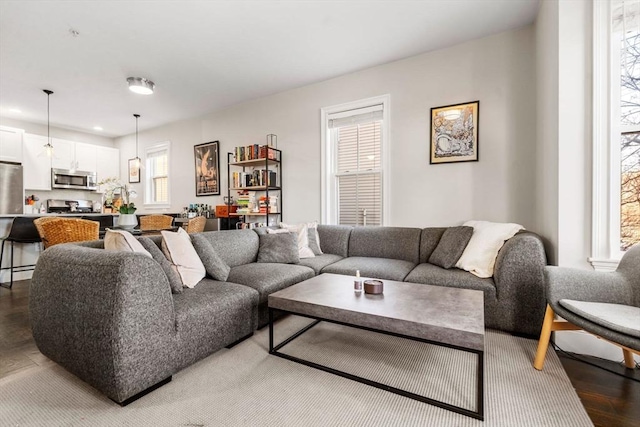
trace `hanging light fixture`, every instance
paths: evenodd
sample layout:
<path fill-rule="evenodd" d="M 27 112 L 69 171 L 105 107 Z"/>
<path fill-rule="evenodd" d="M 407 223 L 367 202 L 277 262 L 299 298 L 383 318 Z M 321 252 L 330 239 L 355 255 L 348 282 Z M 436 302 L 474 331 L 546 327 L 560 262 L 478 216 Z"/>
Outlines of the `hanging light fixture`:
<path fill-rule="evenodd" d="M 153 94 L 155 86 L 153 82 L 145 78 L 137 77 L 128 77 L 127 80 L 129 88 L 132 92 L 140 94 L 147 95 Z"/>
<path fill-rule="evenodd" d="M 136 168 L 140 169 L 141 167 L 141 160 L 138 154 L 138 120 L 140 116 L 139 114 L 133 114 L 134 118 L 135 116 L 136 124 L 136 156 L 134 159 Z"/>
<path fill-rule="evenodd" d="M 53 94 L 53 91 L 44 89 L 43 92 L 47 94 L 47 142 L 44 146 L 45 153 L 47 157 L 53 157 L 53 146 L 51 142 L 50 131 L 50 102 L 49 104 L 50 95 Z"/>

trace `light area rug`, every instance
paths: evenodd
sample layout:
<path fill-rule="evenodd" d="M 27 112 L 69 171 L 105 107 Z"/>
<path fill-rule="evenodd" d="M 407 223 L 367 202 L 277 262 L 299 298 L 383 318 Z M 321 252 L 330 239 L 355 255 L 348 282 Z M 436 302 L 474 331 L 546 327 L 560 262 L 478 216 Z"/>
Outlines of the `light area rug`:
<path fill-rule="evenodd" d="M 537 345 L 536 341 L 493 331 L 487 331 L 485 345 L 485 422 L 477 420 L 268 354 L 268 328 L 264 328 L 249 339 L 230 349 L 223 349 L 173 376 L 173 381 L 124 408 L 119 406 L 57 365 L 35 368 L 0 380 L 0 426 L 404 426 L 525 426 L 593 426 L 555 353 L 549 351 L 543 372 L 536 371 L 531 365 Z M 474 409 L 476 364 L 474 356 L 463 352 L 324 322 L 314 327 L 285 347 L 281 351 L 467 408 Z M 276 343 L 310 321 L 299 317 L 290 316 L 276 322 Z"/>

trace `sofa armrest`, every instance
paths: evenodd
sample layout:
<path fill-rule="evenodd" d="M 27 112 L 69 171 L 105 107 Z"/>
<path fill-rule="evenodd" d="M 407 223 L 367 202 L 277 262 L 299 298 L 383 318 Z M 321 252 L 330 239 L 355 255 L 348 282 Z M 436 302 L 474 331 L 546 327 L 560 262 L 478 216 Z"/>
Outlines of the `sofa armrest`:
<path fill-rule="evenodd" d="M 504 320 L 510 330 L 516 330 L 532 335 L 538 335 L 542 325 L 546 303 L 544 283 L 544 269 L 546 265 L 546 255 L 541 237 L 532 232 L 520 232 L 506 242 L 499 252 L 496 261 L 494 272 L 494 281 L 496 288 L 496 297 L 500 304 L 512 306 L 506 312 L 510 318 Z"/>
<path fill-rule="evenodd" d="M 121 402 L 171 375 L 175 366 L 171 356 L 175 345 L 175 315 L 170 287 L 166 277 L 155 261 L 140 253 L 114 252 L 68 244 L 51 247 L 43 252 L 39 259 L 31 281 L 29 308 L 34 339 L 41 352 L 117 402 Z"/>
<path fill-rule="evenodd" d="M 603 272 L 573 268 L 549 266 L 545 268 L 546 290 L 547 300 L 552 307 L 557 310 L 557 304 L 562 299 L 631 305 L 633 298 L 631 288 L 621 274 L 616 272 Z"/>

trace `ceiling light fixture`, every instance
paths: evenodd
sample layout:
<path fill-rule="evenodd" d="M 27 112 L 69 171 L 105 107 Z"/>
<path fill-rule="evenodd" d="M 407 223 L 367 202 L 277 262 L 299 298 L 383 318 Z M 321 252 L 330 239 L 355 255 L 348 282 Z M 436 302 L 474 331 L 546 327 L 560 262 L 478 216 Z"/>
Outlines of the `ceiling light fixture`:
<path fill-rule="evenodd" d="M 43 92 L 47 94 L 47 144 L 44 145 L 45 152 L 47 157 L 53 157 L 53 146 L 51 142 L 50 131 L 50 102 L 49 104 L 50 95 L 53 94 L 53 91 L 44 89 Z"/>
<path fill-rule="evenodd" d="M 153 82 L 145 78 L 135 77 L 128 77 L 127 80 L 129 88 L 132 92 L 140 94 L 147 95 L 153 94 L 155 86 Z"/>
<path fill-rule="evenodd" d="M 136 151 L 135 164 L 136 168 L 140 169 L 141 165 L 141 159 L 139 158 L 138 151 L 138 120 L 140 116 L 139 114 L 132 114 L 135 118 L 136 122 Z"/>
<path fill-rule="evenodd" d="M 99 126 L 94 126 L 93 129 L 97 131 L 103 131 L 103 128 Z"/>
<path fill-rule="evenodd" d="M 16 108 L 10 108 L 9 111 L 13 113 L 21 113 L 22 111 L 20 109 Z"/>

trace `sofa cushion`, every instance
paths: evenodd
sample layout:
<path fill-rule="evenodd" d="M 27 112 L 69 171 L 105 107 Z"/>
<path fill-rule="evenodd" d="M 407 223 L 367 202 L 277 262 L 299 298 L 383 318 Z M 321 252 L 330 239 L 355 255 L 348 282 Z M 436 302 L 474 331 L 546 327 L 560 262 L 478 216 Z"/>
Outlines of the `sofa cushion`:
<path fill-rule="evenodd" d="M 503 246 L 505 241 L 514 236 L 518 231 L 523 229 L 522 225 L 510 223 L 496 223 L 484 221 L 468 221 L 463 225 L 474 227 L 473 235 L 459 260 L 456 264 L 456 267 L 468 271 L 477 276 L 483 278 L 493 277 L 495 263 L 499 250 Z"/>
<path fill-rule="evenodd" d="M 567 299 L 561 299 L 558 303 L 568 310 L 592 322 L 612 330 L 638 338 L 640 338 L 640 307 L 617 304 L 579 301 Z"/>
<path fill-rule="evenodd" d="M 431 228 L 426 228 L 421 231 L 420 246 L 420 263 L 426 263 L 434 250 L 437 246 L 443 234 L 447 229 L 446 227 L 429 227 Z"/>
<path fill-rule="evenodd" d="M 162 239 L 162 251 L 179 275 L 183 285 L 192 288 L 206 275 L 206 270 L 192 244 L 189 236 L 184 229 L 180 228 L 177 233 L 163 230 L 161 231 Z"/>
<path fill-rule="evenodd" d="M 152 257 L 160 266 L 167 277 L 173 294 L 182 293 L 183 287 L 182 282 L 177 272 L 173 269 L 171 264 L 155 242 L 147 237 L 139 237 L 138 240 L 143 247 L 150 253 Z"/>
<path fill-rule="evenodd" d="M 409 282 L 426 284 L 440 286 L 447 286 L 459 288 L 489 291 L 492 293 L 495 300 L 495 286 L 492 278 L 479 278 L 465 271 L 458 269 L 444 269 L 438 266 L 426 263 L 422 263 L 417 266 L 406 276 L 404 281 Z"/>
<path fill-rule="evenodd" d="M 230 270 L 230 268 L 222 259 L 214 249 L 210 242 L 200 233 L 191 234 L 191 239 L 194 247 L 203 264 L 208 275 L 215 280 L 226 281 Z"/>
<path fill-rule="evenodd" d="M 107 227 L 104 239 L 104 250 L 118 251 L 135 252 L 141 253 L 151 258 L 152 256 L 129 231 L 121 230 L 112 230 Z"/>
<path fill-rule="evenodd" d="M 309 247 L 313 251 L 314 255 L 318 256 L 323 254 L 320 244 L 320 239 L 318 231 L 318 221 L 310 222 L 307 223 Z"/>
<path fill-rule="evenodd" d="M 302 259 L 299 264 L 305 266 L 312 268 L 316 274 L 320 274 L 323 268 L 327 266 L 343 259 L 344 258 L 338 255 L 324 253 L 326 254 L 318 255 L 313 258 Z"/>
<path fill-rule="evenodd" d="M 229 267 L 234 267 L 240 265 L 251 263 L 256 261 L 259 247 L 259 238 L 257 233 L 250 229 L 243 229 L 241 230 L 232 230 L 214 231 L 199 233 L 209 241 L 216 252 Z"/>
<path fill-rule="evenodd" d="M 293 233 L 287 231 L 286 233 L 264 234 L 259 236 L 259 249 L 257 263 L 273 263 L 296 264 L 300 262 L 297 236 Z"/>
<path fill-rule="evenodd" d="M 402 281 L 405 277 L 415 266 L 415 264 L 404 260 L 382 258 L 366 257 L 348 257 L 324 267 L 321 271 L 323 273 L 331 273 L 355 276 L 356 270 L 360 270 L 361 276 L 382 279 Z"/>
<path fill-rule="evenodd" d="M 317 229 L 320 239 L 321 249 L 323 253 L 335 254 L 344 257 L 348 257 L 349 240 L 350 234 L 353 229 L 351 226 L 337 225 L 318 225 Z"/>
<path fill-rule="evenodd" d="M 299 251 L 299 259 L 307 258 L 311 258 L 315 256 L 313 251 L 309 246 L 308 229 L 307 225 L 303 223 L 294 225 L 280 222 L 279 224 L 282 229 L 286 229 L 293 233 L 297 236 L 298 247 Z M 271 232 L 267 229 L 267 233 Z"/>
<path fill-rule="evenodd" d="M 415 264 L 419 262 L 420 239 L 422 230 L 417 228 L 391 227 L 364 226 L 362 227 L 355 227 L 352 231 L 349 240 L 349 257 L 369 257 L 402 260 Z"/>
<path fill-rule="evenodd" d="M 314 271 L 310 268 L 298 265 L 271 263 L 252 263 L 243 265 L 232 267 L 228 279 L 231 282 L 238 283 L 252 288 L 258 291 L 260 295 L 259 302 L 266 303 L 269 294 L 287 287 L 309 278 L 314 277 Z"/>
<path fill-rule="evenodd" d="M 177 343 L 175 357 L 178 370 L 193 363 L 248 334 L 252 333 L 257 326 L 257 314 L 258 294 L 254 289 L 234 283 L 215 281 L 207 278 L 200 281 L 194 289 L 185 289 L 182 294 L 174 296 L 174 306 Z"/>
<path fill-rule="evenodd" d="M 459 227 L 450 227 L 444 232 L 436 248 L 431 255 L 428 262 L 446 269 L 449 269 L 455 266 L 462 254 L 473 234 L 473 227 L 461 226 Z"/>

